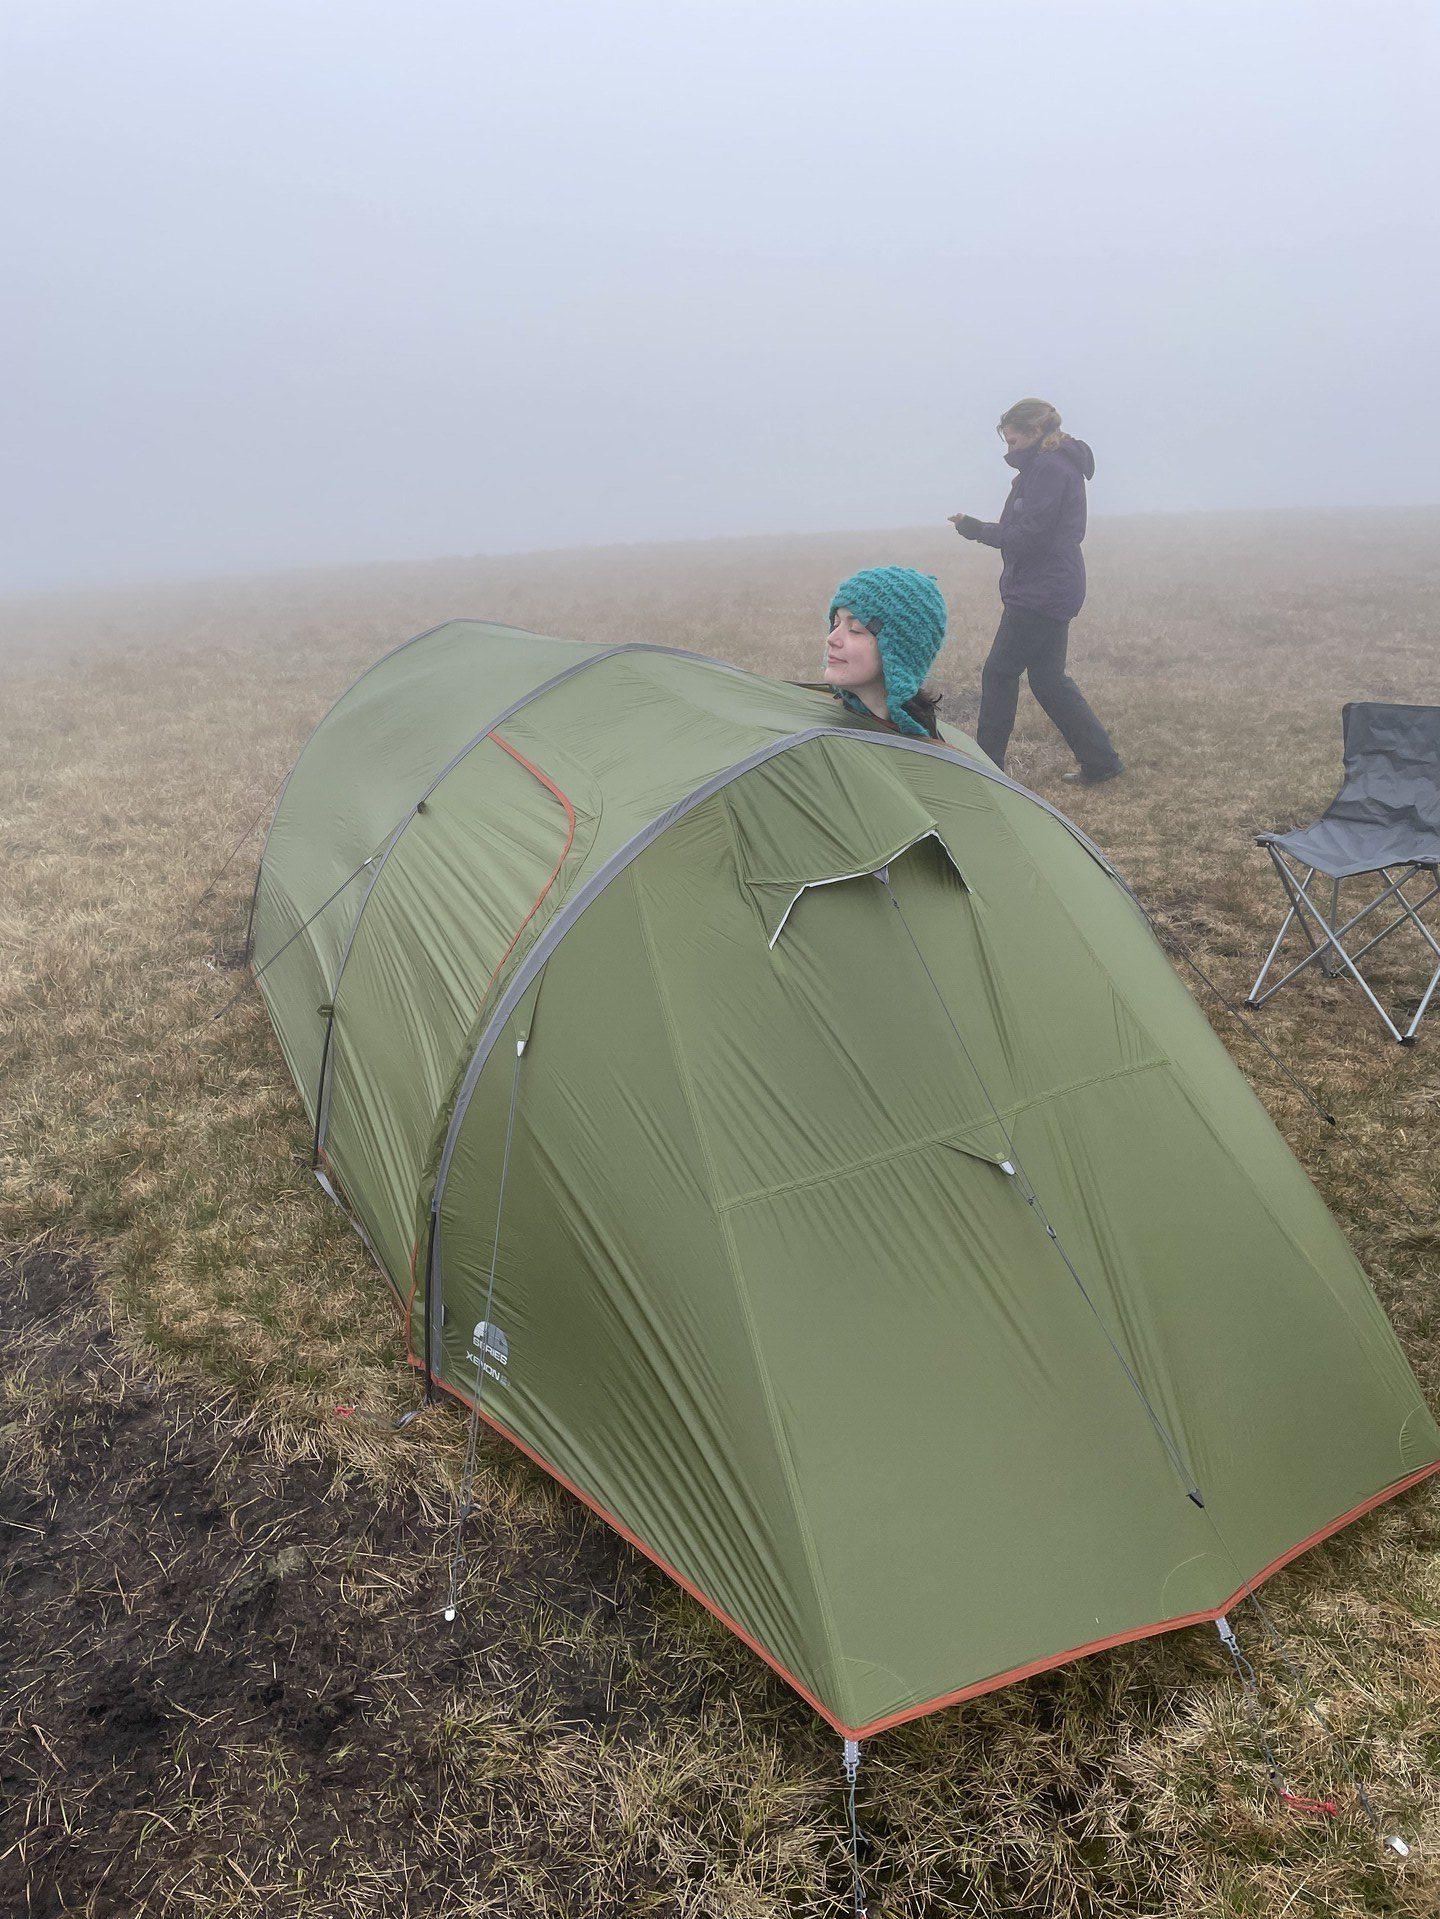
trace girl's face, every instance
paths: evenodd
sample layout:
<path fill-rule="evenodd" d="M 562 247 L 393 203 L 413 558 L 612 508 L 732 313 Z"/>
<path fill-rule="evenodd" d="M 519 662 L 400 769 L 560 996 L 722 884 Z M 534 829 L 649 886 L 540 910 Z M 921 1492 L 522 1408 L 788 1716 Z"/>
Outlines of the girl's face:
<path fill-rule="evenodd" d="M 828 684 L 852 690 L 883 683 L 883 672 L 877 638 L 858 617 L 842 606 L 836 610 L 828 638 L 827 655 L 823 678 Z"/>
<path fill-rule="evenodd" d="M 1036 443 L 1041 436 L 1039 428 L 1028 432 L 1007 424 L 1000 429 L 1009 452 L 1024 450 Z"/>

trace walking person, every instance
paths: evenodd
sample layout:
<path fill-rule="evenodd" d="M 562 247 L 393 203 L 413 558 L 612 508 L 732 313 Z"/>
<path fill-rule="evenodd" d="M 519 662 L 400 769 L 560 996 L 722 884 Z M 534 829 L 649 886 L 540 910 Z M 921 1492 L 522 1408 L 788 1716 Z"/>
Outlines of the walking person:
<path fill-rule="evenodd" d="M 1078 760 L 1078 769 L 1064 776 L 1067 781 L 1090 784 L 1116 777 L 1124 768 L 1107 733 L 1066 668 L 1069 624 L 1084 604 L 1086 579 L 1081 543 L 1087 526 L 1086 481 L 1094 475 L 1094 458 L 1088 445 L 1062 432 L 1059 412 L 1047 402 L 1032 398 L 1020 400 L 1003 415 L 997 427 L 1007 445 L 1006 463 L 1017 470 L 998 522 L 984 522 L 962 513 L 950 517 L 961 536 L 1001 550 L 1000 592 L 1004 611 L 983 672 L 977 744 L 1002 769 L 1015 718 L 1021 672 L 1028 673 L 1031 690 Z"/>

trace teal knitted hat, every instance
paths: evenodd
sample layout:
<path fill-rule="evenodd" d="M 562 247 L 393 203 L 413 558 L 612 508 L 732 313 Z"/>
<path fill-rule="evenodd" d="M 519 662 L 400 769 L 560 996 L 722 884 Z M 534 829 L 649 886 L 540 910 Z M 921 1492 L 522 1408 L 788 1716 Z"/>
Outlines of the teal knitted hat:
<path fill-rule="evenodd" d="M 889 566 L 864 569 L 837 586 L 828 613 L 832 625 L 837 608 L 844 606 L 876 635 L 884 677 L 890 719 L 903 732 L 925 738 L 930 735 L 906 710 L 906 704 L 918 692 L 945 639 L 947 610 L 935 577 L 907 567 Z M 837 688 L 845 705 L 855 713 L 868 711 L 853 693 Z"/>

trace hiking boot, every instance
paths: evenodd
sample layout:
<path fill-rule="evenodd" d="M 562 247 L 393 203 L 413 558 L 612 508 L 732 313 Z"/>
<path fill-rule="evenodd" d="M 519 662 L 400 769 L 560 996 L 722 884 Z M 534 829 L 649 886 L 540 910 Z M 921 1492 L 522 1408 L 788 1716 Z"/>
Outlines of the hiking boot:
<path fill-rule="evenodd" d="M 1125 771 L 1123 762 L 1117 761 L 1112 767 L 1097 769 L 1081 768 L 1067 773 L 1062 776 L 1066 783 L 1087 785 L 1100 783 L 1118 776 Z"/>

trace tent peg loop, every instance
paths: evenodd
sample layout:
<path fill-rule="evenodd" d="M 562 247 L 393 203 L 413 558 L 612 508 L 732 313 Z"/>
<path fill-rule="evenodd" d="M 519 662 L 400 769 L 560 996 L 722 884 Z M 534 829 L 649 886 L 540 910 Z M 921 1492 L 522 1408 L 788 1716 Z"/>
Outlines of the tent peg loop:
<path fill-rule="evenodd" d="M 860 1859 L 860 1842 L 856 1802 L 857 1782 L 860 1763 L 860 1739 L 844 1737 L 842 1763 L 847 1790 L 846 1794 L 852 1871 L 852 1895 L 854 1919 L 866 1919 L 866 1907 Z"/>
<path fill-rule="evenodd" d="M 1258 1680 L 1253 1666 L 1240 1649 L 1238 1641 L 1226 1615 L 1222 1614 L 1215 1619 L 1216 1630 L 1231 1659 L 1244 1691 L 1246 1707 L 1262 1752 L 1264 1764 L 1272 1787 L 1280 1800 L 1285 1803 L 1289 1797 L 1287 1782 L 1265 1728 Z"/>

